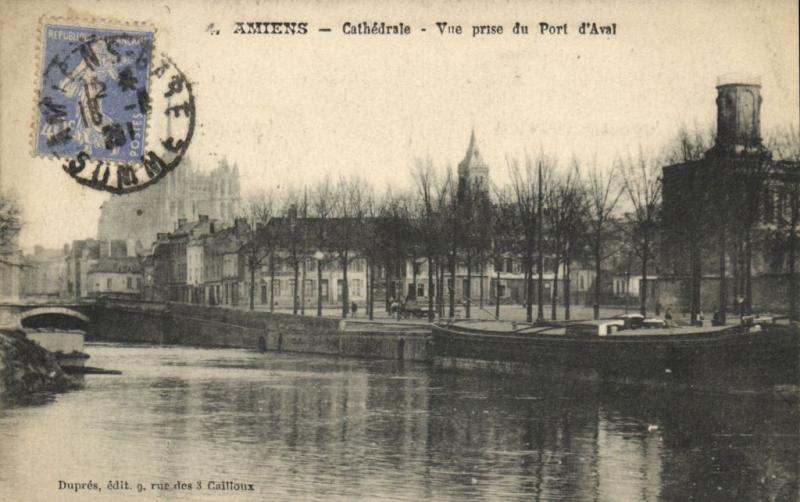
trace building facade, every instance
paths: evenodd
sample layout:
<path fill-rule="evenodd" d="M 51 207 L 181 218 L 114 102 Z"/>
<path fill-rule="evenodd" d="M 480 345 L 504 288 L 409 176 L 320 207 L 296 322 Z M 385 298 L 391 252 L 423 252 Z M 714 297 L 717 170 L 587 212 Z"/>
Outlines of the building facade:
<path fill-rule="evenodd" d="M 106 297 L 138 299 L 142 297 L 143 285 L 143 269 L 140 257 L 126 257 L 104 257 L 99 259 L 89 267 L 89 271 L 87 275 L 87 297 Z"/>
<path fill-rule="evenodd" d="M 142 250 L 131 240 L 103 240 L 87 239 L 85 240 L 76 240 L 70 245 L 65 246 L 64 255 L 64 264 L 61 287 L 59 297 L 77 301 L 88 298 L 94 287 L 89 275 L 93 268 L 103 259 L 138 259 L 138 253 Z"/>
<path fill-rule="evenodd" d="M 244 298 L 244 262 L 241 258 L 241 248 L 250 234 L 250 227 L 244 218 L 235 218 L 233 225 L 224 228 L 221 222 L 201 214 L 196 221 L 179 220 L 175 231 L 159 234 L 148 255 L 143 257 L 143 295 L 145 299 L 156 301 L 170 301 L 202 304 L 239 306 Z"/>

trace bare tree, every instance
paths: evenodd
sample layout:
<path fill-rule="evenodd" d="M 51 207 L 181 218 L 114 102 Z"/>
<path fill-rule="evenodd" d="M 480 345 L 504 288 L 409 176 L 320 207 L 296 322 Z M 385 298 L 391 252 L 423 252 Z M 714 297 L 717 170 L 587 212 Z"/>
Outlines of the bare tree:
<path fill-rule="evenodd" d="M 280 262 L 288 264 L 293 273 L 292 302 L 293 315 L 297 315 L 299 308 L 299 299 L 298 290 L 300 278 L 301 267 L 307 256 L 306 220 L 303 216 L 303 198 L 298 190 L 290 190 L 283 201 L 282 216 L 275 228 L 275 237 L 280 247 L 283 252 L 279 255 L 275 253 L 277 259 L 273 260 L 272 269 Z"/>
<path fill-rule="evenodd" d="M 377 234 L 376 233 L 379 223 L 379 214 L 381 202 L 370 191 L 364 205 L 364 218 L 362 226 L 362 237 L 359 239 L 360 243 L 360 250 L 363 254 L 366 260 L 366 310 L 369 320 L 374 320 L 375 283 L 376 266 L 380 260 L 380 253 L 381 249 L 379 240 L 371 237 Z"/>
<path fill-rule="evenodd" d="M 567 272 L 571 245 L 578 244 L 582 229 L 583 200 L 578 171 L 574 167 L 554 178 L 548 185 L 548 189 L 545 195 L 545 211 L 544 216 L 547 227 L 547 246 L 552 255 L 552 268 L 554 277 L 551 307 L 551 319 L 555 320 L 557 316 L 558 290 L 559 273 L 563 265 L 564 277 L 565 315 L 568 320 L 569 299 L 569 292 L 568 287 L 569 277 Z"/>
<path fill-rule="evenodd" d="M 641 264 L 640 301 L 640 313 L 644 316 L 647 310 L 648 286 L 648 277 L 650 260 L 655 258 L 655 252 L 657 247 L 658 225 L 660 213 L 661 193 L 660 163 L 651 158 L 646 158 L 640 145 L 638 158 L 634 160 L 630 158 L 621 163 L 620 171 L 622 174 L 624 191 L 632 208 L 626 215 L 631 233 L 629 241 L 634 252 Z"/>
<path fill-rule="evenodd" d="M 491 205 L 490 222 L 484 229 L 488 234 L 491 240 L 490 245 L 490 257 L 495 273 L 495 286 L 494 290 L 495 298 L 495 318 L 499 319 L 500 315 L 501 293 L 501 276 L 506 258 L 514 254 L 515 248 L 514 244 L 518 236 L 518 227 L 516 223 L 514 197 L 513 193 L 507 189 L 496 190 L 496 202 Z"/>
<path fill-rule="evenodd" d="M 435 316 L 434 302 L 435 278 L 435 266 L 444 246 L 442 227 L 442 207 L 447 191 L 446 184 L 440 183 L 436 176 L 431 160 L 417 160 L 412 174 L 416 187 L 415 197 L 416 205 L 415 214 L 417 223 L 416 228 L 421 238 L 423 253 L 427 262 L 428 320 L 433 323 Z"/>
<path fill-rule="evenodd" d="M 572 188 L 564 192 L 565 196 L 561 203 L 564 208 L 564 218 L 563 257 L 565 282 L 564 283 L 564 320 L 571 320 L 571 269 L 573 261 L 583 259 L 587 252 L 586 237 L 588 230 L 587 197 L 582 181 L 580 163 L 573 157 L 571 170 Z"/>
<path fill-rule="evenodd" d="M 21 229 L 21 223 L 19 210 L 14 200 L 9 194 L 0 192 L 0 264 L 8 266 L 22 267 L 22 263 L 17 258 L 18 254 L 16 250 L 16 239 Z"/>
<path fill-rule="evenodd" d="M 473 180 L 464 178 L 459 180 L 457 192 L 457 203 L 454 209 L 458 231 L 457 246 L 453 247 L 461 251 L 462 262 L 466 270 L 466 278 L 464 282 L 463 300 L 465 308 L 465 318 L 471 318 L 472 294 L 472 280 L 475 266 L 479 265 L 490 244 L 485 228 L 489 221 L 489 200 L 488 187 L 480 180 Z"/>
<path fill-rule="evenodd" d="M 250 233 L 240 248 L 240 253 L 244 258 L 250 274 L 250 298 L 249 305 L 250 311 L 254 310 L 256 285 L 256 271 L 260 271 L 262 267 L 275 251 L 276 241 L 271 222 L 275 215 L 276 195 L 273 191 L 264 191 L 252 197 L 245 207 L 245 215 L 250 223 Z M 270 290 L 269 301 L 273 304 L 272 292 Z"/>
<path fill-rule="evenodd" d="M 515 215 L 522 231 L 521 248 L 517 250 L 521 254 L 525 278 L 525 292 L 526 318 L 527 322 L 533 322 L 533 251 L 537 247 L 538 213 L 538 205 L 537 174 L 530 159 L 526 158 L 525 166 L 521 169 L 517 161 L 507 161 L 510 170 L 511 180 L 511 189 L 515 206 Z"/>
<path fill-rule="evenodd" d="M 385 308 L 389 313 L 392 299 L 399 298 L 402 293 L 395 286 L 403 276 L 406 259 L 409 255 L 406 247 L 412 238 L 413 230 L 410 220 L 409 199 L 402 194 L 396 194 L 391 188 L 387 188 L 375 210 L 377 214 L 371 238 L 376 241 L 376 258 L 381 261 L 384 272 Z"/>
<path fill-rule="evenodd" d="M 346 179 L 342 177 L 338 182 L 333 193 L 333 213 L 337 221 L 332 227 L 331 237 L 329 241 L 331 249 L 335 256 L 342 271 L 342 317 L 346 319 L 349 308 L 349 297 L 348 270 L 355 251 L 361 248 L 361 243 L 360 239 L 364 238 L 363 225 L 369 189 L 365 181 L 357 177 Z"/>
<path fill-rule="evenodd" d="M 713 125 L 700 126 L 696 124 L 690 129 L 686 124 L 682 124 L 674 138 L 667 143 L 662 156 L 666 164 L 674 164 L 703 159 L 707 151 L 711 149 L 714 143 L 715 134 L 715 130 Z"/>
<path fill-rule="evenodd" d="M 449 278 L 447 282 L 448 294 L 448 317 L 452 319 L 456 316 L 456 273 L 458 261 L 459 242 L 461 239 L 463 227 L 459 212 L 458 184 L 452 177 L 451 170 L 447 169 L 449 178 L 446 184 L 448 191 L 447 199 L 448 203 L 444 212 L 445 230 L 445 234 L 448 240 L 447 253 L 447 259 Z"/>
<path fill-rule="evenodd" d="M 618 170 L 615 164 L 604 174 L 594 161 L 592 168 L 589 172 L 585 184 L 585 191 L 587 199 L 587 210 L 590 248 L 594 262 L 594 298 L 593 311 L 594 319 L 599 319 L 602 281 L 602 262 L 607 256 L 605 255 L 609 236 L 613 229 L 613 215 L 623 191 L 618 185 Z"/>
<path fill-rule="evenodd" d="M 452 171 L 448 166 L 443 177 L 438 184 L 438 196 L 436 210 L 436 226 L 439 230 L 440 244 L 436 261 L 437 274 L 436 293 L 437 298 L 436 302 L 439 318 L 444 317 L 445 305 L 445 293 L 446 289 L 449 299 L 449 317 L 453 319 L 455 312 L 454 281 L 456 245 L 459 229 L 454 210 L 456 202 L 456 183 L 452 175 Z M 446 269 L 451 272 L 450 287 L 446 288 L 445 274 Z"/>
<path fill-rule="evenodd" d="M 328 247 L 327 240 L 328 225 L 333 211 L 333 184 L 330 176 L 326 176 L 312 188 L 312 194 L 311 209 L 315 222 L 311 229 L 311 238 L 315 245 L 316 249 L 314 254 L 316 259 L 317 279 L 317 316 L 322 317 L 323 285 L 323 280 L 322 276 L 323 268 L 326 263 L 325 255 L 325 251 Z"/>
<path fill-rule="evenodd" d="M 555 165 L 555 160 L 540 151 L 536 161 L 537 169 L 537 194 L 536 198 L 537 202 L 536 219 L 537 231 L 537 275 L 538 279 L 537 284 L 537 322 L 544 322 L 544 263 L 544 223 L 545 183 L 550 184 L 552 170 Z"/>

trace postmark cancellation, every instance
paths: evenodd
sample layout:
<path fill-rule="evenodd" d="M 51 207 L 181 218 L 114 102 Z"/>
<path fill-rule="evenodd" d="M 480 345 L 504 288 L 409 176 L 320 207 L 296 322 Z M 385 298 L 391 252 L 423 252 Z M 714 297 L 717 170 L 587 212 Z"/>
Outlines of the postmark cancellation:
<path fill-rule="evenodd" d="M 194 99 L 189 81 L 167 55 L 155 55 L 155 30 L 138 24 L 120 27 L 109 27 L 103 23 L 73 22 L 61 19 L 41 22 L 41 66 L 37 81 L 37 96 L 32 144 L 34 155 L 54 158 L 66 173 L 83 185 L 115 193 L 136 191 L 156 182 L 179 164 L 191 140 L 195 119 Z"/>

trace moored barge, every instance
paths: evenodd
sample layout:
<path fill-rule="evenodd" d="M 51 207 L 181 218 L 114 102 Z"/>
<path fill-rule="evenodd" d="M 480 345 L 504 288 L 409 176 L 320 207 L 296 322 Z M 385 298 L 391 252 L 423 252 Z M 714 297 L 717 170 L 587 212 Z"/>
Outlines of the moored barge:
<path fill-rule="evenodd" d="M 717 383 L 727 386 L 741 384 L 800 385 L 800 332 L 796 326 L 763 322 L 731 326 L 630 328 L 623 319 L 607 319 L 598 321 L 577 322 L 559 326 L 533 326 L 501 321 L 459 321 L 433 325 L 434 361 L 437 366 L 447 368 L 482 368 L 501 371 L 534 373 L 550 376 L 567 376 L 636 383 L 675 381 L 690 383 L 699 382 Z"/>

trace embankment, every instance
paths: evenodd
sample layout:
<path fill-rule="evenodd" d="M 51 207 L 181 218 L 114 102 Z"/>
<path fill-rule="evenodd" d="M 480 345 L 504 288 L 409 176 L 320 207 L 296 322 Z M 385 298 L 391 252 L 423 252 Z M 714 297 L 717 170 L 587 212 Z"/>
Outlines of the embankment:
<path fill-rule="evenodd" d="M 63 372 L 52 354 L 34 342 L 25 338 L 24 332 L 16 330 L 0 330 L 0 402 L 15 401 L 36 392 L 49 391 L 61 391 L 77 386 L 76 382 Z"/>
<path fill-rule="evenodd" d="M 134 343 L 174 344 L 200 346 L 242 348 L 265 351 L 280 351 L 338 355 L 363 358 L 398 359 L 413 361 L 429 361 L 431 332 L 426 326 L 371 323 L 277 313 L 241 311 L 216 307 L 169 303 L 165 305 L 145 302 L 107 301 L 98 305 L 88 331 L 88 340 Z"/>

